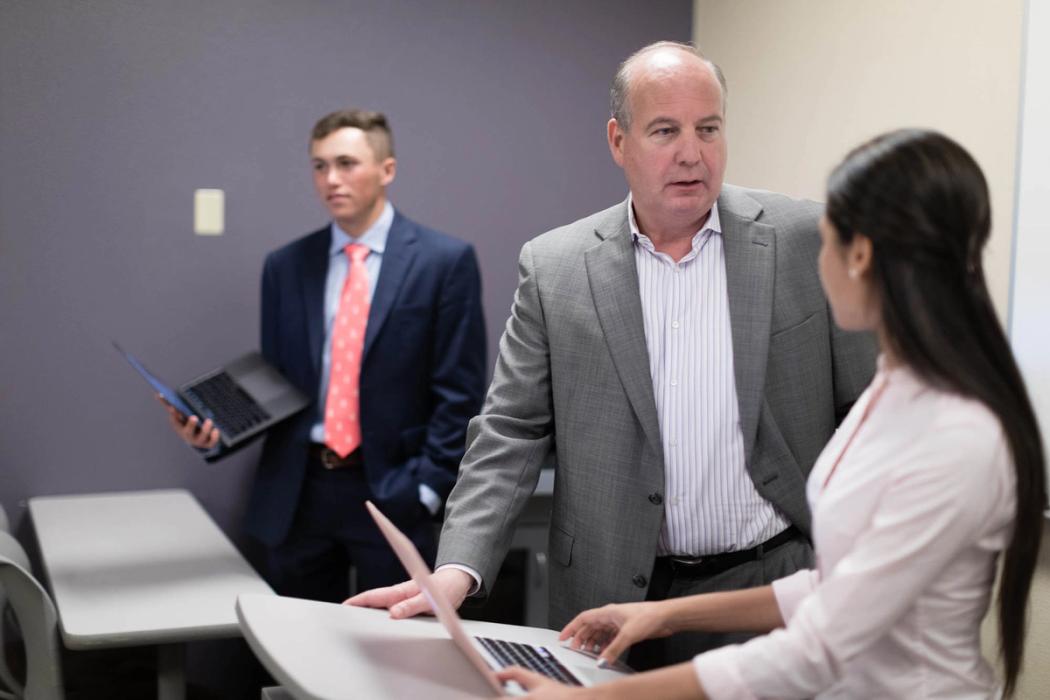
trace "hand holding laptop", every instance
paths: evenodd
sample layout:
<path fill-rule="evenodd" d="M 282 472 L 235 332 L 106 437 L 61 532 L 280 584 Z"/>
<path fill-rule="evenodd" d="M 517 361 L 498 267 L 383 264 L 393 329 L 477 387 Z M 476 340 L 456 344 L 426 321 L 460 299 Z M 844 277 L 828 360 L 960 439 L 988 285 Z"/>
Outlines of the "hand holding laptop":
<path fill-rule="evenodd" d="M 210 450 L 220 442 L 229 450 L 243 446 L 276 424 L 305 409 L 311 402 L 310 398 L 287 380 L 257 352 L 249 352 L 223 366 L 205 373 L 175 389 L 148 370 L 141 362 L 114 341 L 112 345 L 153 389 L 166 407 L 175 432 L 185 441 L 197 449 Z M 213 439 L 215 428 L 218 432 L 218 440 Z M 202 425 L 198 416 L 207 418 Z"/>
<path fill-rule="evenodd" d="M 199 417 L 195 415 L 186 415 L 166 400 L 161 394 L 157 394 L 156 398 L 165 408 L 168 414 L 171 427 L 181 439 L 192 447 L 204 450 L 213 449 L 220 439 L 220 432 L 214 425 L 211 419 L 205 419 L 202 424 Z"/>
<path fill-rule="evenodd" d="M 396 619 L 408 618 L 421 614 L 433 614 L 433 610 L 415 582 L 409 580 L 393 586 L 373 589 L 358 594 L 346 600 L 343 604 L 361 607 L 389 609 L 391 618 Z M 474 584 L 473 579 L 464 571 L 449 568 L 440 570 L 430 575 L 434 586 L 442 591 L 452 607 L 458 609 Z"/>

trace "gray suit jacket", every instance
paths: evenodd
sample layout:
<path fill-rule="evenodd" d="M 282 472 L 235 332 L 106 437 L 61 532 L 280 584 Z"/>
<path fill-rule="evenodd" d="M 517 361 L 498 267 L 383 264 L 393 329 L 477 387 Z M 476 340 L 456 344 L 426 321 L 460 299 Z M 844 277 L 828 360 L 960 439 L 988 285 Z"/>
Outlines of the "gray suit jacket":
<path fill-rule="evenodd" d="M 483 411 L 468 426 L 467 451 L 448 505 L 437 561 L 472 566 L 490 586 L 507 551 L 518 515 L 535 488 L 540 470 L 553 451 L 556 462 L 550 541 L 550 623 L 557 628 L 583 609 L 613 602 L 641 600 L 645 597 L 664 514 L 662 499 L 649 496 L 664 492 L 664 465 L 626 203 L 541 235 L 523 246 L 519 263 L 519 283 Z M 719 199 L 734 354 L 734 369 L 748 469 L 758 491 L 806 533 L 811 522 L 805 495 L 805 477 L 842 416 L 871 379 L 876 348 L 870 335 L 844 333 L 835 328 L 817 276 L 819 204 L 794 200 L 780 195 L 725 186 Z"/>

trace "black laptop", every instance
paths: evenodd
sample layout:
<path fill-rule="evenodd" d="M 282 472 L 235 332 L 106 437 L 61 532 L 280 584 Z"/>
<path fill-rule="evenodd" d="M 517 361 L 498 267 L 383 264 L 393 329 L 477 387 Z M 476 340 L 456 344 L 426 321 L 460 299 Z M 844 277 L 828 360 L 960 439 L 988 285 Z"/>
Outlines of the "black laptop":
<path fill-rule="evenodd" d="M 136 371 L 169 403 L 186 416 L 197 415 L 203 419 L 210 418 L 219 430 L 221 443 L 228 448 L 234 448 L 242 445 L 277 423 L 306 408 L 312 401 L 288 381 L 257 352 L 250 352 L 221 367 L 200 376 L 174 390 L 150 371 L 136 358 L 114 341 L 113 345 Z"/>

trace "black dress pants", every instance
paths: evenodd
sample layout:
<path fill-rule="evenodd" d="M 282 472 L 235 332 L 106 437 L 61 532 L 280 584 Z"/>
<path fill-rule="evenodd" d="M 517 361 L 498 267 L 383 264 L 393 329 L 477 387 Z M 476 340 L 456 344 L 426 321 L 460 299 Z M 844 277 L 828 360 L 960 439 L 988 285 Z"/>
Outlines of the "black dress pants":
<path fill-rule="evenodd" d="M 356 466 L 332 470 L 325 469 L 318 460 L 311 458 L 291 531 L 283 543 L 266 551 L 264 557 L 265 576 L 279 595 L 329 602 L 342 603 L 350 593 L 349 571 L 351 566 L 356 570 L 356 591 L 395 584 L 407 579 L 407 575 L 365 508 L 364 503 L 371 495 L 362 467 Z M 424 506 L 420 503 L 419 518 L 413 523 L 397 523 L 419 548 L 425 560 L 432 566 L 436 552 L 434 526 Z"/>

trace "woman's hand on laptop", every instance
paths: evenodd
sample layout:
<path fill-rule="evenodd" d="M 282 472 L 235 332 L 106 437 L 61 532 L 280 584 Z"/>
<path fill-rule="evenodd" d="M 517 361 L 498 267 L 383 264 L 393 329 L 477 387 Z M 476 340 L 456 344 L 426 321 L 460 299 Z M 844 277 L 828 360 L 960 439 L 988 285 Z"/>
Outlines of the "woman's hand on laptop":
<path fill-rule="evenodd" d="M 670 620 L 671 606 L 664 602 L 643 602 L 620 604 L 611 604 L 582 612 L 563 628 L 559 636 L 559 641 L 572 640 L 571 647 L 598 655 L 599 667 L 611 665 L 632 645 L 643 640 L 669 636 L 675 632 Z"/>
<path fill-rule="evenodd" d="M 701 685 L 691 661 L 618 679 L 609 683 L 600 683 L 590 687 L 582 688 L 563 685 L 538 673 L 515 666 L 508 667 L 496 672 L 496 677 L 505 685 L 510 682 L 516 683 L 528 693 L 525 697 L 534 700 L 587 700 L 593 698 L 612 700 L 655 697 L 676 698 L 692 698 L 696 700 L 707 700 L 709 697 Z"/>
<path fill-rule="evenodd" d="M 220 436 L 219 430 L 213 424 L 211 419 L 206 419 L 202 424 L 196 415 L 187 417 L 158 394 L 157 398 L 165 408 L 168 414 L 171 427 L 181 439 L 192 447 L 203 450 L 210 450 L 219 442 Z"/>
<path fill-rule="evenodd" d="M 346 600 L 343 604 L 364 607 L 389 609 L 391 618 L 400 619 L 411 617 L 421 614 L 433 614 L 431 607 L 414 581 L 409 580 L 393 586 L 378 588 L 362 592 Z M 431 580 L 436 587 L 443 592 L 452 607 L 458 609 L 469 592 L 474 586 L 474 581 L 470 575 L 461 570 L 453 568 L 444 568 L 431 575 Z"/>
<path fill-rule="evenodd" d="M 528 692 L 527 698 L 533 698 L 537 700 L 568 700 L 587 696 L 591 689 L 580 689 L 561 684 L 545 676 L 518 666 L 510 666 L 496 672 L 496 676 L 503 683 L 514 682 Z"/>

